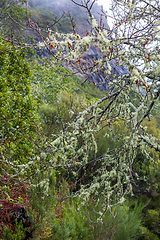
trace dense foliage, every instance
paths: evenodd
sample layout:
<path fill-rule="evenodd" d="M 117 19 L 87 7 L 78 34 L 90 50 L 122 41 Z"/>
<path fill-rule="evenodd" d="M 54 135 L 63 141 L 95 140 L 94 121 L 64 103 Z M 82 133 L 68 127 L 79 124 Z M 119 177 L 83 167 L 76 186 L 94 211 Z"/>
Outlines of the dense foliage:
<path fill-rule="evenodd" d="M 29 78 L 31 75 L 31 71 L 29 65 L 25 59 L 25 54 L 23 50 L 15 50 L 12 45 L 0 39 L 0 76 L 1 74 L 0 83 L 0 119 L 1 123 L 0 127 L 1 139 L 1 144 L 0 148 L 1 152 L 1 156 L 3 157 L 3 162 L 6 166 L 11 165 L 23 163 L 28 161 L 27 158 L 32 155 L 33 144 L 29 142 L 27 139 L 32 132 L 33 134 L 37 118 L 35 113 L 36 105 L 31 95 L 30 88 L 30 83 Z"/>
<path fill-rule="evenodd" d="M 25 19 L 26 14 L 26 10 L 23 6 L 23 4 L 27 2 L 24 0 L 20 0 L 19 3 L 22 3 L 18 5 L 18 1 L 8 0 L 9 1 L 2 0 L 0 3 L 0 32 L 6 37 L 17 37 L 21 42 L 22 40 L 22 36 L 19 35 L 22 34 L 23 30 L 21 26 L 24 26 L 26 18 Z M 18 21 L 20 25 L 16 25 Z"/>

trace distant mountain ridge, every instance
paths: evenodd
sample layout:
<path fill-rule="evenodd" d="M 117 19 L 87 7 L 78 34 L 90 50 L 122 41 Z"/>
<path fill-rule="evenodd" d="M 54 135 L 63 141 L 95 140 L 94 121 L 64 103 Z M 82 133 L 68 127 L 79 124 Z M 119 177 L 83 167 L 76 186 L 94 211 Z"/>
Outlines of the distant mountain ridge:
<path fill-rule="evenodd" d="M 94 72 L 88 77 L 90 67 L 93 66 L 94 61 L 98 60 L 103 58 L 103 54 L 101 53 L 99 49 L 98 49 L 92 45 L 91 45 L 87 51 L 81 57 L 81 67 L 82 65 L 84 69 L 88 69 L 85 74 L 79 71 L 80 72 L 76 74 L 78 77 L 83 79 L 88 78 L 87 81 L 92 83 L 101 91 L 109 91 L 108 83 L 113 80 L 113 79 L 112 75 L 121 76 L 121 77 L 124 75 L 129 75 L 129 71 L 125 68 L 119 65 L 117 65 L 117 61 L 113 59 L 110 61 L 111 69 L 111 74 L 109 75 L 104 72 L 108 69 L 106 65 L 102 68 L 104 69 Z M 40 58 L 50 58 L 51 55 L 48 50 L 44 48 L 45 49 L 37 49 L 37 54 L 38 54 Z M 72 62 L 68 64 L 65 62 L 64 61 L 63 66 L 66 68 L 68 68 L 74 72 L 75 70 L 79 69 L 79 64 L 77 63 L 72 64 Z"/>
<path fill-rule="evenodd" d="M 73 18 L 76 25 L 76 31 L 82 34 L 86 31 L 89 31 L 91 27 L 89 23 L 89 18 L 86 9 L 75 4 L 70 0 L 49 0 L 51 1 L 45 0 L 29 0 L 28 5 L 29 9 L 32 14 L 32 20 L 36 22 L 40 27 L 45 28 L 49 22 L 49 26 L 50 25 L 54 24 L 55 16 L 58 20 L 65 11 L 65 14 L 61 20 L 55 25 L 57 26 L 53 26 L 53 30 L 61 31 L 65 33 L 70 32 L 72 31 L 72 27 L 69 15 L 70 14 Z M 101 8 L 97 3 L 95 3 L 92 8 L 91 14 L 95 17 L 95 18 L 100 24 L 100 20 Z M 106 19 L 103 16 L 103 21 L 105 28 L 109 28 L 109 26 Z M 82 2 L 80 1 L 75 1 L 78 2 Z"/>
<path fill-rule="evenodd" d="M 91 25 L 89 23 L 89 19 L 87 11 L 83 8 L 75 4 L 70 0 L 60 0 L 62 1 L 54 0 L 49 1 L 45 0 L 29 0 L 28 5 L 29 3 L 29 9 L 32 14 L 32 21 L 37 23 L 39 27 L 46 28 L 47 24 L 52 25 L 54 22 L 55 17 L 60 18 L 63 13 L 66 12 L 65 16 L 59 21 L 55 29 L 55 30 L 64 32 L 66 33 L 72 31 L 72 28 L 69 16 L 69 12 L 73 18 L 76 24 L 76 30 L 82 34 L 91 29 Z M 93 83 L 99 90 L 104 91 L 109 90 L 108 85 L 109 81 L 113 80 L 112 76 L 107 76 L 104 71 L 108 69 L 105 65 L 102 71 L 96 72 L 91 75 L 88 79 L 88 81 Z M 95 46 L 90 46 L 87 52 L 82 56 L 81 61 L 82 65 L 86 68 L 90 68 L 95 60 L 101 59 L 103 57 L 99 50 L 94 47 Z M 130 73 L 126 69 L 121 66 L 116 66 L 114 59 L 111 63 L 112 72 L 118 76 L 122 76 Z M 101 7 L 95 2 L 92 9 L 92 14 L 99 23 L 100 20 Z M 45 49 L 37 49 L 37 53 L 41 58 L 45 57 L 50 58 L 50 53 Z M 76 75 L 81 78 L 85 79 L 85 75 L 80 73 Z M 109 30 L 109 26 L 105 18 L 105 28 Z M 69 63 L 68 67 L 64 62 L 64 66 L 74 71 Z"/>

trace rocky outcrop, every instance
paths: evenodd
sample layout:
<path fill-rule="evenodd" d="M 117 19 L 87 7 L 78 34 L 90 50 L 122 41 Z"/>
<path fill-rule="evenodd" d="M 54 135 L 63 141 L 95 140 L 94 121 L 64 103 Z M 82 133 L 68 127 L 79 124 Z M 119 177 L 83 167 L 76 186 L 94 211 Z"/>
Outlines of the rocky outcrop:
<path fill-rule="evenodd" d="M 97 72 L 95 72 L 88 78 L 88 82 L 89 81 L 93 83 L 102 91 L 107 90 L 107 91 L 109 90 L 108 85 L 109 82 L 114 79 L 113 78 L 112 75 L 121 76 L 128 74 L 129 74 L 129 71 L 123 67 L 117 65 L 117 61 L 113 59 L 108 63 L 111 65 L 111 73 L 112 74 L 108 75 L 104 72 L 107 70 L 107 66 L 105 64 L 103 68 L 103 69 Z M 87 61 L 91 61 L 92 63 L 92 65 L 95 60 L 102 59 L 103 57 L 103 55 L 99 52 L 98 52 L 94 46 L 91 46 L 89 50 L 86 53 L 84 59 L 87 63 Z"/>
<path fill-rule="evenodd" d="M 107 67 L 105 64 L 102 69 L 103 70 L 96 71 L 91 73 L 91 70 L 95 61 L 96 61 L 103 58 L 103 56 L 100 51 L 100 49 L 98 49 L 93 46 L 91 46 L 87 52 L 80 58 L 81 67 L 78 66 L 78 64 L 79 63 L 67 66 L 73 70 L 73 71 L 81 68 L 82 69 L 87 69 L 85 72 L 87 73 L 83 75 L 83 71 L 78 71 L 80 72 L 76 75 L 79 77 L 85 79 L 87 78 L 87 81 L 89 81 L 96 85 L 101 91 L 109 91 L 108 83 L 112 80 L 113 80 L 113 74 L 114 76 L 116 75 L 117 77 L 129 74 L 129 72 L 127 69 L 127 67 L 125 68 L 119 65 L 118 65 L 116 60 L 112 59 L 109 63 L 111 66 L 111 71 L 110 75 L 107 75 L 106 73 Z"/>
<path fill-rule="evenodd" d="M 79 73 L 77 73 L 77 76 L 85 80 L 87 77 L 87 81 L 89 81 L 93 83 L 99 90 L 104 91 L 108 91 L 110 90 L 108 84 L 108 83 L 114 79 L 115 75 L 117 76 L 115 77 L 121 77 L 124 75 L 129 75 L 130 73 L 127 69 L 127 65 L 126 68 L 125 68 L 119 65 L 118 65 L 116 60 L 112 59 L 109 63 L 111 67 L 111 71 L 110 75 L 108 75 L 104 72 L 108 69 L 106 65 L 104 65 L 102 70 L 97 71 L 90 74 L 90 70 L 93 65 L 94 61 L 104 58 L 100 51 L 101 50 L 97 49 L 93 46 L 91 46 L 86 53 L 82 56 L 80 60 L 82 69 L 89 69 L 83 72 L 85 72 L 84 74 L 80 69 L 79 63 L 69 64 L 63 63 L 63 66 L 70 69 L 74 71 L 75 70 L 79 69 Z M 47 49 L 39 49 L 38 47 L 37 51 L 37 55 L 38 54 L 40 58 L 50 58 L 51 54 Z M 143 96 L 146 94 L 145 90 L 140 86 L 139 85 L 139 90 Z M 52 50 L 53 55 L 56 51 L 57 50 Z"/>
<path fill-rule="evenodd" d="M 113 79 L 112 75 L 121 76 L 128 74 L 129 74 L 129 72 L 126 68 L 117 65 L 117 61 L 113 59 L 109 62 L 111 66 L 111 73 L 109 76 L 104 72 L 107 70 L 107 66 L 105 65 L 102 70 L 94 72 L 91 74 L 90 74 L 90 70 L 93 65 L 94 61 L 98 60 L 103 58 L 103 55 L 99 52 L 101 51 L 97 50 L 94 46 L 91 46 L 87 52 L 82 56 L 80 60 L 82 69 L 88 69 L 86 73 L 87 74 L 83 74 L 82 70 L 81 72 L 80 70 L 77 76 L 84 79 L 86 78 L 89 73 L 90 76 L 88 77 L 87 81 L 89 81 L 96 85 L 101 91 L 109 91 L 108 84 Z M 37 55 L 38 54 L 40 58 L 50 58 L 51 55 L 47 49 L 39 49 L 38 47 L 37 51 Z M 64 66 L 69 68 L 74 71 L 76 69 L 80 68 L 78 64 L 68 64 L 64 63 Z M 53 50 L 53 54 L 54 52 L 56 50 Z"/>
<path fill-rule="evenodd" d="M 48 58 L 49 59 L 50 58 L 52 54 L 45 48 L 41 48 L 37 47 L 36 50 L 36 52 L 40 59 L 44 58 Z M 54 54 L 56 51 L 57 50 L 52 50 L 50 51 Z"/>

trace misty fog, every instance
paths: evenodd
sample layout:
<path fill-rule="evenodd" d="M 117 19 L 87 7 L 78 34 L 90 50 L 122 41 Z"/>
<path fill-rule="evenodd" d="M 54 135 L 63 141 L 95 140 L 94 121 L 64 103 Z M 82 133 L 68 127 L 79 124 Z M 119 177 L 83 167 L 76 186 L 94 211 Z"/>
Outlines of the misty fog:
<path fill-rule="evenodd" d="M 80 32 L 81 31 L 85 29 L 88 30 L 90 27 L 88 20 L 89 20 L 87 10 L 75 4 L 70 0 L 29 0 L 29 6 L 33 9 L 37 9 L 35 10 L 39 12 L 37 13 L 33 12 L 33 17 L 39 15 L 38 14 L 40 11 L 42 16 L 46 15 L 45 16 L 45 20 L 47 17 L 47 13 L 51 15 L 51 12 L 54 16 L 55 17 L 60 17 L 65 11 L 65 15 L 66 19 L 69 15 L 68 12 L 70 12 L 70 13 L 77 25 L 77 30 L 78 28 Z M 100 18 L 101 8 L 96 2 L 93 6 L 91 13 L 96 18 L 98 22 L 100 22 Z M 105 27 L 109 28 L 106 20 L 104 18 L 104 21 Z M 77 3 L 81 3 L 81 0 L 76 0 Z M 69 25 L 68 26 L 70 25 L 69 20 L 67 24 L 66 22 L 64 23 Z M 62 24 L 63 20 L 62 20 L 60 24 Z M 90 5 L 91 3 L 93 1 L 90 1 Z M 35 20 L 37 20 L 36 17 L 35 18 Z M 47 20 L 51 20 L 51 18 Z M 63 29 L 59 29 L 62 30 L 63 32 Z M 45 10 L 45 14 L 44 12 Z"/>

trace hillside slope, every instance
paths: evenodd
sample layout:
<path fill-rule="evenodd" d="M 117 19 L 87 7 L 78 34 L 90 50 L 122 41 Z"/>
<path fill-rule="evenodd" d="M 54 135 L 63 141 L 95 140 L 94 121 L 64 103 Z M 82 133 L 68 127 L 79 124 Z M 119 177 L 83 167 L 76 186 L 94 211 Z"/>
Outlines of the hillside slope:
<path fill-rule="evenodd" d="M 69 14 L 73 17 L 76 28 L 77 31 L 82 34 L 84 30 L 88 31 L 90 28 L 89 20 L 87 10 L 75 4 L 70 0 L 60 0 L 62 1 L 54 0 L 49 1 L 47 0 L 29 0 L 28 5 L 29 9 L 32 14 L 32 20 L 36 22 L 42 28 L 47 26 L 47 22 L 50 25 L 54 24 L 55 20 L 55 18 L 59 19 L 64 12 L 66 12 L 64 16 L 53 29 L 59 31 L 65 32 L 66 33 L 72 31 L 72 28 L 70 19 Z M 101 7 L 96 3 L 95 3 L 92 9 L 92 15 L 96 18 L 99 23 L 100 21 Z M 109 27 L 106 20 L 104 22 L 106 28 L 110 28 Z"/>

